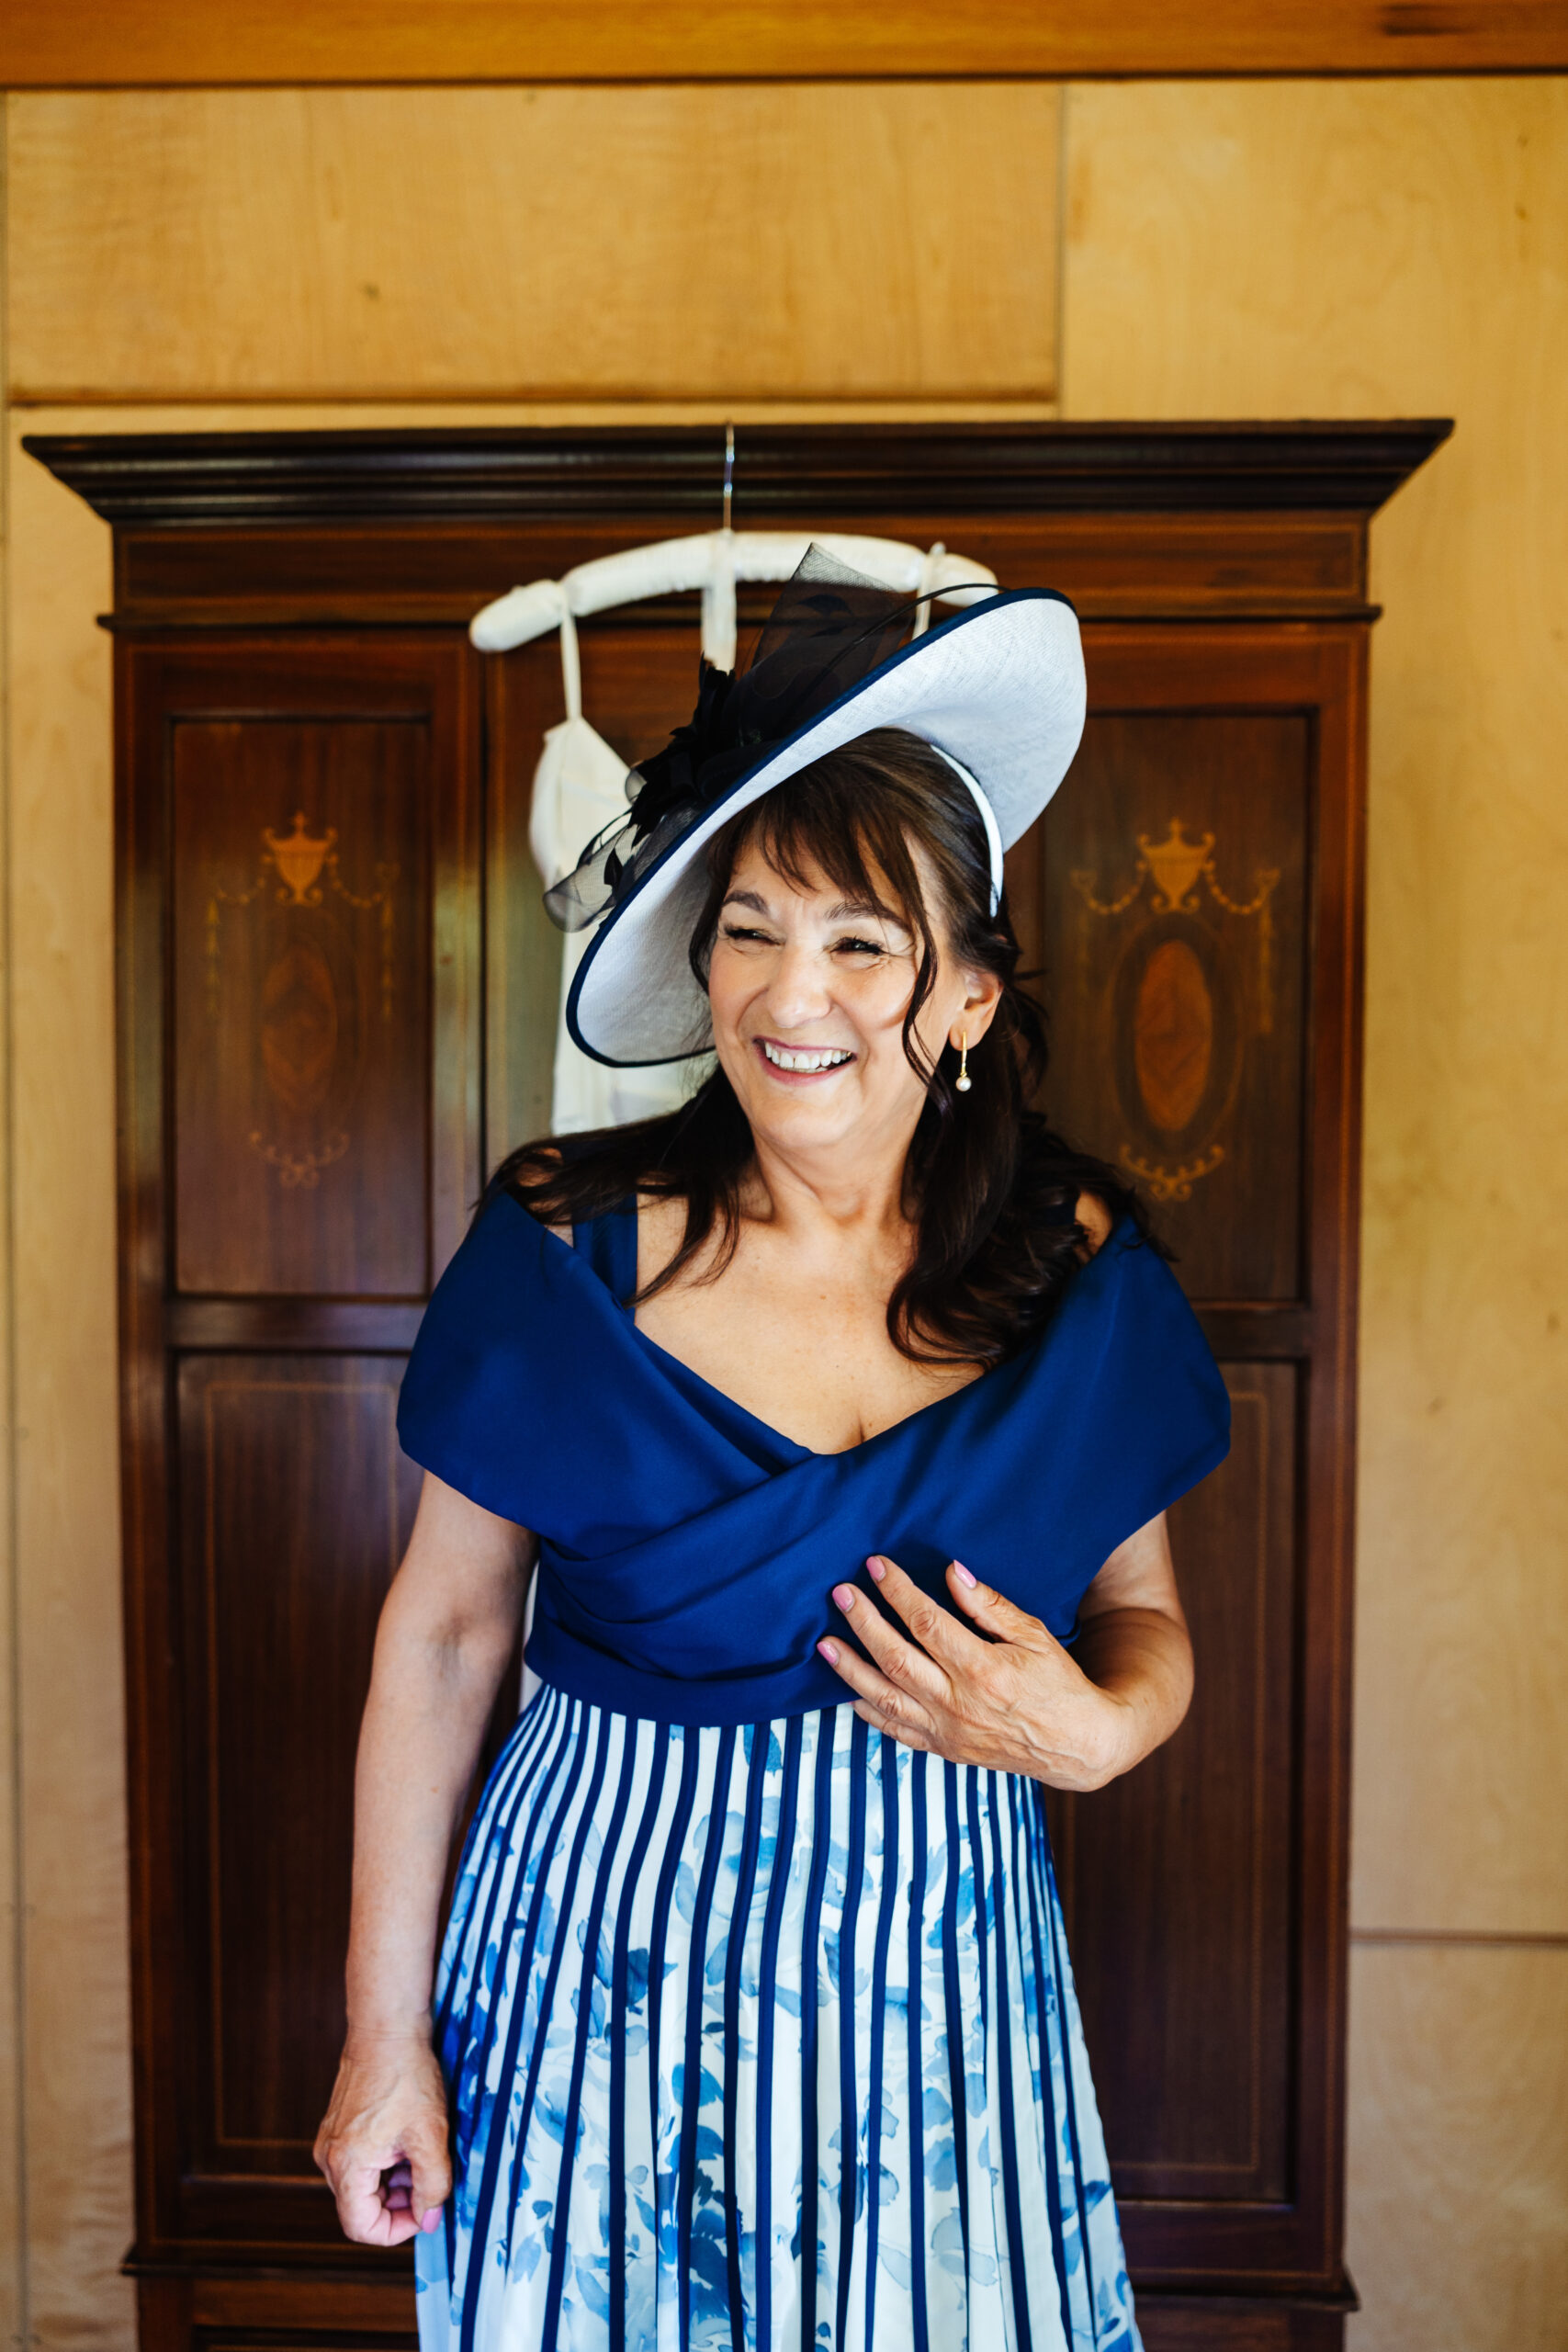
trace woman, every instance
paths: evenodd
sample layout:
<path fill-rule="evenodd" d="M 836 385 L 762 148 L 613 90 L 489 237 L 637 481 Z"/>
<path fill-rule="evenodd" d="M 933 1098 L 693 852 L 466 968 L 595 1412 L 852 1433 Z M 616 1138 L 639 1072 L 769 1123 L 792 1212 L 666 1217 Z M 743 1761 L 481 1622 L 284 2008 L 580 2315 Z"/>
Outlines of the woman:
<path fill-rule="evenodd" d="M 1077 624 L 1058 599 L 1003 595 L 897 649 L 902 616 L 876 589 L 808 558 L 742 680 L 705 678 L 696 718 L 645 771 L 627 826 L 591 846 L 557 903 L 604 916 L 573 987 L 572 1034 L 603 1059 L 651 1061 L 713 1046 L 717 1069 L 682 1114 L 506 1162 L 432 1304 L 403 1387 L 402 1442 L 428 1473 L 413 1538 L 383 1613 L 359 1758 L 348 2044 L 317 2152 L 352 2238 L 416 2245 L 422 2352 L 632 2352 L 711 2346 L 1129 2349 L 1138 2342 L 1051 1872 L 1041 1785 L 1091 1790 L 1134 1766 L 1180 1723 L 1191 1673 L 1163 1511 L 1225 1451 L 1224 1391 L 1178 1288 L 1113 1172 L 1073 1155 L 1025 1108 L 1043 1049 L 1001 897 L 1001 856 L 1066 771 L 1082 720 Z M 437 1915 L 449 1846 L 537 1561 L 529 1662 L 542 1679 L 491 1774 L 468 1838 L 431 2004 Z"/>

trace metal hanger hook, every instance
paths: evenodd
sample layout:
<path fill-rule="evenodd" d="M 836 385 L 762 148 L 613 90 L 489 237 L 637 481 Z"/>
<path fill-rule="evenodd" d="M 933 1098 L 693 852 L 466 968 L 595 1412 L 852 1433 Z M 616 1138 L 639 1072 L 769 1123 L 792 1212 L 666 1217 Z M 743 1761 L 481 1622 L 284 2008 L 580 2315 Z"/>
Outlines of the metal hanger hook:
<path fill-rule="evenodd" d="M 734 458 L 735 451 L 735 430 L 732 423 L 726 423 L 725 457 L 722 493 L 722 527 L 727 533 L 731 527 Z"/>

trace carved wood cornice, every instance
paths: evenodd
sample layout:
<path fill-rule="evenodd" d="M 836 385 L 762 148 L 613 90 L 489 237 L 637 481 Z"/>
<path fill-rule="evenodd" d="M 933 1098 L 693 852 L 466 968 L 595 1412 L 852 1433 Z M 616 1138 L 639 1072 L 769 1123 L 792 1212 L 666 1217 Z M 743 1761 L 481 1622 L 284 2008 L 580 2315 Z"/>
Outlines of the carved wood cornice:
<path fill-rule="evenodd" d="M 734 519 L 739 528 L 811 514 L 1028 515 L 1065 514 L 1325 511 L 1366 516 L 1380 507 L 1453 429 L 1445 419 L 1318 423 L 740 425 L 735 437 Z M 340 522 L 621 520 L 635 516 L 697 529 L 717 520 L 724 428 L 711 427 L 486 428 L 28 436 L 22 446 L 117 528 Z"/>

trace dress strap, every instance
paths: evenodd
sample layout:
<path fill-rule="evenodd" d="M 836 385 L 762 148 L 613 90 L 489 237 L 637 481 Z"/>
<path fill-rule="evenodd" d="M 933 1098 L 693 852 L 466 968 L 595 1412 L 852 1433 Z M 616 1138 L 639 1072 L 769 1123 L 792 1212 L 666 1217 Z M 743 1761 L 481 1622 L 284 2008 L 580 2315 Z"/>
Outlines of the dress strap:
<path fill-rule="evenodd" d="M 573 1245 L 623 1307 L 627 1305 L 636 1292 L 637 1276 L 637 1226 L 636 1198 L 599 1216 L 573 1226 Z"/>

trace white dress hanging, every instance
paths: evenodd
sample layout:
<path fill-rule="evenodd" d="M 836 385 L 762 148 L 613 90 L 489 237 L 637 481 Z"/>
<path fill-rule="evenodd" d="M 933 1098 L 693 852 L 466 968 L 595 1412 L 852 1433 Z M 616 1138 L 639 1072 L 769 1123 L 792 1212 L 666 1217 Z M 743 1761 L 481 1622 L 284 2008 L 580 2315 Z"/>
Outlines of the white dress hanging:
<path fill-rule="evenodd" d="M 574 616 L 693 589 L 702 592 L 702 651 L 720 669 L 733 668 L 736 656 L 738 581 L 779 581 L 791 575 L 813 540 L 803 534 L 733 532 L 727 524 L 723 530 L 629 548 L 583 563 L 558 581 L 543 580 L 514 589 L 486 605 L 470 625 L 470 639 L 483 651 L 502 652 L 559 629 L 567 718 L 546 734 L 535 778 L 530 830 L 533 855 L 547 888 L 571 870 L 587 841 L 625 812 L 626 765 L 582 716 L 580 665 Z M 593 932 L 592 927 L 564 936 L 550 1132 L 573 1133 L 660 1114 L 687 1100 L 714 1068 L 711 1054 L 677 1063 L 615 1069 L 585 1057 L 566 1030 L 565 1009 L 573 978 Z M 855 569 L 919 597 L 963 605 L 996 593 L 996 577 L 986 566 L 949 555 L 940 541 L 928 550 L 881 538 L 830 533 L 815 535 L 815 543 Z M 914 635 L 921 634 L 931 616 L 928 602 L 917 613 Z"/>
<path fill-rule="evenodd" d="M 534 780 L 530 829 L 530 849 L 547 886 L 570 870 L 586 841 L 626 811 L 627 765 L 581 715 L 580 666 L 574 620 L 563 605 L 559 626 L 567 717 L 546 733 Z M 572 978 L 592 933 L 592 927 L 564 935 L 550 1123 L 552 1134 L 574 1133 L 653 1116 L 677 1107 L 707 1075 L 712 1058 L 638 1069 L 613 1069 L 589 1058 L 572 1041 L 566 1027 L 566 1007 Z"/>

